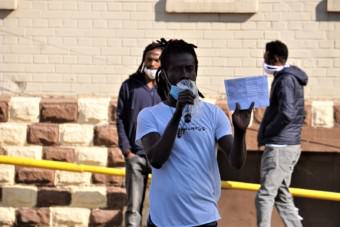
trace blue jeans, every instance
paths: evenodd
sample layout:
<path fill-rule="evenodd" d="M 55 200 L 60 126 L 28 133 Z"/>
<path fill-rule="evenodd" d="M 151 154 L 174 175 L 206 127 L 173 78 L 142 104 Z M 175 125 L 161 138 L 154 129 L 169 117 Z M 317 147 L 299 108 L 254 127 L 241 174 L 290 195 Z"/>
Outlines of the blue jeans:
<path fill-rule="evenodd" d="M 266 146 L 261 161 L 261 168 L 260 172 L 261 176 L 260 180 L 261 186 L 257 193 L 255 202 L 256 206 L 257 220 L 257 227 L 271 227 L 271 216 L 274 204 L 286 227 L 303 227 L 301 222 L 302 218 L 298 213 L 298 209 L 295 207 L 292 196 L 288 189 L 291 182 L 291 177 L 295 166 L 299 159 L 301 153 L 301 149 L 300 145 L 291 145 L 284 147 L 274 147 Z"/>
<path fill-rule="evenodd" d="M 125 176 L 126 183 L 127 201 L 128 199 L 127 209 L 125 215 L 125 225 L 128 227 L 141 227 L 143 204 L 147 185 L 148 175 L 151 171 L 145 156 L 140 156 L 136 155 L 136 156 L 126 160 L 126 178 Z"/>

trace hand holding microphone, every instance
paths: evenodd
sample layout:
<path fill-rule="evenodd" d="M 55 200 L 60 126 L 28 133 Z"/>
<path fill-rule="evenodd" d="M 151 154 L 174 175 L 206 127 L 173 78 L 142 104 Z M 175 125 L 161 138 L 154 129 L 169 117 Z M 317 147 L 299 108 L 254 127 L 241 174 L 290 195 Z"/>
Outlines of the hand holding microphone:
<path fill-rule="evenodd" d="M 188 80 L 180 80 L 182 81 L 178 82 L 176 86 L 184 93 L 183 96 L 182 96 L 182 92 L 180 96 L 184 97 L 187 99 L 185 100 L 180 100 L 187 103 L 184 107 L 182 113 L 184 117 L 184 121 L 187 123 L 190 123 L 191 121 L 193 108 L 194 102 L 196 97 L 198 97 L 198 90 L 194 81 Z M 185 93 L 188 92 L 188 93 L 186 96 Z"/>
<path fill-rule="evenodd" d="M 192 92 L 189 90 L 187 89 L 181 92 L 180 93 L 179 98 L 177 102 L 177 105 L 181 106 L 182 111 L 182 115 L 186 123 L 190 123 L 191 121 L 192 109 L 194 102 L 195 97 L 194 96 Z"/>

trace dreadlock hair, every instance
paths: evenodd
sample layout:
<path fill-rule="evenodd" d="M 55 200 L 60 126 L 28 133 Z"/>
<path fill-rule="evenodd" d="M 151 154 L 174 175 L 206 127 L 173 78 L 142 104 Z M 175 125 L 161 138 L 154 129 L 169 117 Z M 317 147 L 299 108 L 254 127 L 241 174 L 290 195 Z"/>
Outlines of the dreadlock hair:
<path fill-rule="evenodd" d="M 181 39 L 171 39 L 167 41 L 163 38 L 162 38 L 157 42 L 161 44 L 164 48 L 160 57 L 161 65 L 161 66 L 158 70 L 156 77 L 157 91 L 159 95 L 163 101 L 167 99 L 169 94 L 171 85 L 169 81 L 165 72 L 168 69 L 170 57 L 175 54 L 188 53 L 192 55 L 194 57 L 196 73 L 197 73 L 198 63 L 197 55 L 196 54 L 194 49 L 198 47 L 193 44 L 188 43 Z M 199 91 L 199 95 L 202 97 L 205 97 L 200 93 Z"/>
<path fill-rule="evenodd" d="M 162 49 L 162 51 L 164 47 L 163 46 L 158 40 L 157 42 L 153 42 L 149 44 L 145 47 L 144 52 L 143 50 L 142 60 L 136 72 L 138 74 L 142 72 L 145 59 L 146 55 L 146 53 L 152 50 L 157 49 Z"/>

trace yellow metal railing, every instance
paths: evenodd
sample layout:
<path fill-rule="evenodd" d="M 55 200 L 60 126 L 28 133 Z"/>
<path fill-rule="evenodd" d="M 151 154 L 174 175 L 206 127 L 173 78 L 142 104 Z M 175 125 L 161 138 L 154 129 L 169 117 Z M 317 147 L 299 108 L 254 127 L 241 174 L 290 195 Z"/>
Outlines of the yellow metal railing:
<path fill-rule="evenodd" d="M 103 174 L 123 176 L 125 175 L 125 171 L 124 169 L 114 168 L 110 168 L 97 166 L 87 165 L 72 163 L 56 161 L 44 160 L 38 160 L 20 157 L 17 157 L 0 155 L 0 163 L 4 164 L 8 164 L 20 166 L 40 168 L 57 170 L 61 170 L 75 172 L 87 172 Z"/>
<path fill-rule="evenodd" d="M 325 200 L 338 201 L 340 202 L 340 193 L 336 192 L 332 192 L 316 190 L 312 190 L 299 188 L 289 188 L 289 190 L 292 194 L 293 196 L 300 197 L 308 198 Z M 221 184 L 222 188 L 229 189 L 236 189 L 243 190 L 256 191 L 260 188 L 260 184 L 229 181 L 222 181 Z"/>
<path fill-rule="evenodd" d="M 112 175 L 123 176 L 125 175 L 125 169 L 121 168 L 111 168 L 79 164 L 63 162 L 58 161 L 42 160 L 38 160 L 26 158 L 0 155 L 0 164 L 9 164 L 13 165 L 29 167 L 50 169 L 67 171 L 78 172 L 88 172 L 95 173 Z M 331 192 L 316 190 L 312 190 L 297 188 L 291 188 L 289 189 L 293 196 L 300 197 L 316 199 L 336 201 L 340 201 L 340 193 L 336 192 Z M 260 186 L 259 184 L 249 183 L 230 181 L 222 181 L 221 185 L 223 189 L 235 189 L 253 191 L 257 191 Z"/>

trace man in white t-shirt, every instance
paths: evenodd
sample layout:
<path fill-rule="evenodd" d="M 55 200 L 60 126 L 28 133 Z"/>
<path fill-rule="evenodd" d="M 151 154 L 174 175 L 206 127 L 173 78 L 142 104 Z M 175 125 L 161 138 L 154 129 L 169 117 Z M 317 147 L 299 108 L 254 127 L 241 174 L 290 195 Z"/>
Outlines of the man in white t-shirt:
<path fill-rule="evenodd" d="M 174 40 L 166 41 L 162 39 L 164 47 L 161 57 L 161 69 L 156 78 L 159 96 L 164 101 L 152 107 L 144 108 L 138 116 L 136 138 L 137 143 L 142 144 L 152 167 L 153 176 L 150 189 L 150 214 L 147 226 L 169 227 L 216 226 L 220 217 L 217 206 L 220 195 L 220 177 L 216 157 L 216 151 L 217 145 L 227 154 L 232 165 L 237 168 L 241 168 L 245 162 L 246 154 L 245 133 L 248 126 L 253 105 L 248 110 L 240 110 L 239 105 L 232 117 L 234 128 L 234 138 L 232 134 L 232 128 L 228 119 L 222 110 L 216 106 L 200 100 L 195 83 L 197 75 L 197 59 L 193 44 L 189 44 L 182 40 Z M 185 80 L 192 84 L 185 89 L 179 87 L 178 83 Z M 188 112 L 188 105 L 192 106 Z"/>

